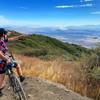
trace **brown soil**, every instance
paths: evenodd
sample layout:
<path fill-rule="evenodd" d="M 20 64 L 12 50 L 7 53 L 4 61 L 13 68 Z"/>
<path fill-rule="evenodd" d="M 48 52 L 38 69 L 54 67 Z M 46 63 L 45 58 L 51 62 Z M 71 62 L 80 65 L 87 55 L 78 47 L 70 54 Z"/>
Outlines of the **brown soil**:
<path fill-rule="evenodd" d="M 68 90 L 63 86 L 63 85 L 55 83 L 48 81 L 38 78 L 34 77 L 35 78 L 30 78 L 28 77 L 22 84 L 25 90 L 26 94 L 28 98 L 28 100 L 92 100 L 86 97 L 83 97 L 78 94 L 73 92 L 74 91 Z M 16 100 L 14 97 L 13 93 L 11 89 L 8 84 L 7 84 L 5 89 L 3 90 L 4 96 L 0 97 L 0 100 Z"/>

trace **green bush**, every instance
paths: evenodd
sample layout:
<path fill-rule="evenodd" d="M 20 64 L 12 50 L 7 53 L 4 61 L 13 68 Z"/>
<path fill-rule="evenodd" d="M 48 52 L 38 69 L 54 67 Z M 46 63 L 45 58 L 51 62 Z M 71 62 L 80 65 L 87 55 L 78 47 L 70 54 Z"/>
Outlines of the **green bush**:
<path fill-rule="evenodd" d="M 44 49 L 37 49 L 30 51 L 25 51 L 21 53 L 25 55 L 25 56 L 34 57 L 34 56 L 37 57 L 42 56 L 46 56 L 48 53 L 48 51 Z"/>

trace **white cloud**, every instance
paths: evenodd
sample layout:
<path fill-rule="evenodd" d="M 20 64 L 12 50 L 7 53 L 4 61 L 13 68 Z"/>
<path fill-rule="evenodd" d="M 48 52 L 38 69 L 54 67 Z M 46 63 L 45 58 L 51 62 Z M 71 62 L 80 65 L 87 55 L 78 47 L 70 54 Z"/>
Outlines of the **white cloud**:
<path fill-rule="evenodd" d="M 94 0 L 80 0 L 80 2 L 92 2 Z"/>
<path fill-rule="evenodd" d="M 88 4 L 76 5 L 61 5 L 55 7 L 57 8 L 73 8 L 86 7 L 92 7 L 94 5 L 92 3 L 88 3 Z"/>
<path fill-rule="evenodd" d="M 94 0 L 84 0 L 85 2 L 92 1 Z"/>
<path fill-rule="evenodd" d="M 72 5 L 59 5 L 61 6 L 56 6 L 56 8 L 74 8 L 76 6 Z"/>
<path fill-rule="evenodd" d="M 58 39 L 64 42 L 68 42 L 69 40 L 70 39 L 63 36 L 52 36 L 55 37 L 57 39 Z"/>
<path fill-rule="evenodd" d="M 100 11 L 95 11 L 97 12 L 91 12 L 91 14 L 98 15 L 100 15 Z"/>
<path fill-rule="evenodd" d="M 90 37 L 92 38 L 80 39 L 81 43 L 83 41 L 85 43 L 100 43 L 100 38 L 95 39 L 94 37 Z"/>
<path fill-rule="evenodd" d="M 5 16 L 0 15 L 0 25 L 4 25 L 9 23 L 9 20 L 4 17 Z"/>
<path fill-rule="evenodd" d="M 19 26 L 24 25 L 32 25 L 33 23 L 29 21 L 19 20 L 15 20 L 9 19 L 2 15 L 0 15 L 0 26 L 5 25 L 21 25 Z"/>
<path fill-rule="evenodd" d="M 93 5 L 91 2 L 90 4 L 85 4 L 79 6 L 81 7 L 92 7 Z"/>

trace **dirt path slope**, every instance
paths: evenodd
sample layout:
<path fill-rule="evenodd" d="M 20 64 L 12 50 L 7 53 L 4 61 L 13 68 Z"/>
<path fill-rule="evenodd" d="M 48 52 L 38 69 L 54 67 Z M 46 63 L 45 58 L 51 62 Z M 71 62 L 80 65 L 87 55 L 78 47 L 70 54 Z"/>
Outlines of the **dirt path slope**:
<path fill-rule="evenodd" d="M 83 97 L 78 94 L 66 89 L 65 87 L 59 84 L 57 84 L 44 80 L 37 78 L 26 78 L 26 79 L 23 83 L 23 85 L 25 89 L 26 93 L 28 97 L 28 100 L 90 100 L 89 98 Z M 4 96 L 0 98 L 0 100 L 15 100 L 11 91 L 12 90 L 8 88 L 8 87 L 7 85 L 3 92 L 6 94 Z"/>

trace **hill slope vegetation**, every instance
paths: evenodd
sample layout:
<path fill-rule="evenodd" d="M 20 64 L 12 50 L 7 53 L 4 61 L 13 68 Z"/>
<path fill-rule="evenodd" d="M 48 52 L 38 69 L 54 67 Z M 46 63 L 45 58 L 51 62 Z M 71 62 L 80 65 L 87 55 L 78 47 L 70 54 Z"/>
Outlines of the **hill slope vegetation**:
<path fill-rule="evenodd" d="M 11 50 L 17 53 L 18 53 L 28 56 L 32 57 L 35 56 L 37 57 L 49 59 L 54 58 L 60 56 L 61 56 L 67 59 L 76 59 L 80 57 L 85 54 L 86 55 L 91 54 L 91 51 L 85 48 L 78 45 L 66 43 L 60 41 L 54 38 L 52 38 L 47 36 L 32 34 L 34 35 L 28 35 L 19 37 L 18 39 L 9 43 L 9 46 Z M 14 33 L 15 35 L 11 35 L 13 36 L 15 36 L 17 35 Z M 19 36 L 19 33 L 18 34 Z"/>

